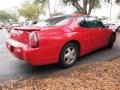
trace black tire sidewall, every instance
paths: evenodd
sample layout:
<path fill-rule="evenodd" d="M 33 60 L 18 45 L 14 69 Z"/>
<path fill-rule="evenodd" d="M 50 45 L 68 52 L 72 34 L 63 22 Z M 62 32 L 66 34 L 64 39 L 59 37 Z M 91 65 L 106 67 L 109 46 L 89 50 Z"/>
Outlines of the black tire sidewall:
<path fill-rule="evenodd" d="M 120 31 L 120 25 L 117 30 L 119 33 Z"/>
<path fill-rule="evenodd" d="M 115 40 L 115 36 L 116 35 L 112 34 L 109 40 L 108 48 L 112 48 L 113 46 L 113 44 Z"/>

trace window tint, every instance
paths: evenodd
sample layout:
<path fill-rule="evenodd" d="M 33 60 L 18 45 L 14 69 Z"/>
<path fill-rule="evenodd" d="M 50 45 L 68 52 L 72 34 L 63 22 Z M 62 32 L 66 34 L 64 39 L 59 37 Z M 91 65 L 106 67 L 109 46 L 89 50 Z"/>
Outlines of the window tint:
<path fill-rule="evenodd" d="M 104 26 L 101 21 L 100 21 L 93 17 L 89 16 L 83 16 L 81 17 L 80 17 L 77 19 L 77 23 L 82 27 L 91 28 L 103 28 Z"/>
<path fill-rule="evenodd" d="M 81 27 L 87 27 L 86 22 L 84 17 L 78 17 L 77 22 Z"/>
<path fill-rule="evenodd" d="M 92 21 L 86 21 L 87 26 L 90 28 L 98 28 L 99 27 L 103 28 L 102 22 L 101 24 L 99 21 L 94 20 Z"/>
<path fill-rule="evenodd" d="M 102 23 L 103 22 L 101 22 L 95 18 L 93 17 L 89 17 L 85 18 L 86 20 L 87 27 L 92 28 L 103 28 L 104 27 Z"/>
<path fill-rule="evenodd" d="M 47 22 L 51 25 L 54 25 L 59 22 L 68 18 L 69 18 L 73 17 L 69 15 L 65 15 L 63 16 L 59 16 L 50 18 L 45 21 Z"/>
<path fill-rule="evenodd" d="M 40 27 L 49 26 L 59 26 L 64 25 L 68 23 L 72 17 L 73 16 L 67 15 L 64 16 L 54 17 L 53 17 L 46 20 L 41 21 L 34 25 L 35 26 L 42 26 Z"/>

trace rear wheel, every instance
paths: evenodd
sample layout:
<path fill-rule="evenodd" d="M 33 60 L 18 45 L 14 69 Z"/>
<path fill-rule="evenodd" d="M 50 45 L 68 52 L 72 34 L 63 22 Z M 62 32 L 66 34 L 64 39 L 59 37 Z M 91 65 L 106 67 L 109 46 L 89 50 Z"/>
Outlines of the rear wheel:
<path fill-rule="evenodd" d="M 115 40 L 115 36 L 116 35 L 112 34 L 109 41 L 108 48 L 112 48 Z"/>
<path fill-rule="evenodd" d="M 78 46 L 73 43 L 67 43 L 69 44 L 65 45 L 61 52 L 59 60 L 59 63 L 58 63 L 60 67 L 65 68 L 67 68 L 73 66 L 75 64 L 78 57 L 79 52 L 79 48 L 77 47 Z"/>

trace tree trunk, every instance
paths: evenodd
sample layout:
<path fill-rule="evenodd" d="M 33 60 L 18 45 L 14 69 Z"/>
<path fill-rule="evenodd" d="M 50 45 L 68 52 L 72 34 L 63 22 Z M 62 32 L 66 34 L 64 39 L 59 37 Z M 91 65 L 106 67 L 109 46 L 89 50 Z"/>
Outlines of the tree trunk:
<path fill-rule="evenodd" d="M 78 10 L 83 12 L 84 9 L 82 8 L 78 2 L 77 0 L 75 3 L 74 1 L 74 5 L 78 8 L 80 9 Z"/>
<path fill-rule="evenodd" d="M 83 0 L 83 13 L 86 14 L 87 14 L 87 8 L 88 0 Z"/>
<path fill-rule="evenodd" d="M 50 1 L 48 0 L 48 6 L 49 14 L 50 18 L 52 15 L 51 14 L 50 5 Z"/>
<path fill-rule="evenodd" d="M 83 8 L 80 3 L 81 2 L 77 2 L 80 0 L 70 0 L 72 4 L 79 12 L 83 14 L 90 15 L 91 12 L 96 2 L 96 0 L 82 0 L 83 4 Z M 88 7 L 89 4 L 89 9 Z M 87 11 L 87 9 L 88 9 L 88 10 Z"/>
<path fill-rule="evenodd" d="M 55 0 L 55 1 L 54 5 L 55 3 L 54 8 L 54 14 L 56 12 L 56 8 L 57 0 Z"/>
<path fill-rule="evenodd" d="M 94 1 L 92 2 L 89 1 L 89 7 L 88 14 L 89 16 L 92 10 L 96 0 L 92 0 Z"/>
<path fill-rule="evenodd" d="M 87 0 L 83 1 L 83 7 L 80 5 L 78 1 L 74 2 L 73 0 L 72 4 L 79 12 L 83 14 L 87 14 L 87 4 L 88 4 Z"/>

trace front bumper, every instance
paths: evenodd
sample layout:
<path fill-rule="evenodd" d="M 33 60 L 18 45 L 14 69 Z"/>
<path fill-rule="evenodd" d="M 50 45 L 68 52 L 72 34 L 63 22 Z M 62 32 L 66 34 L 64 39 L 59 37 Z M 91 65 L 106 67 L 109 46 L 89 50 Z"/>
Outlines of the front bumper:
<path fill-rule="evenodd" d="M 34 48 L 29 47 L 27 44 L 24 44 L 14 40 L 10 39 L 6 42 L 6 45 L 9 51 L 16 57 L 22 60 L 24 60 L 28 62 L 29 64 L 34 65 L 43 65 L 57 63 L 58 61 L 58 55 L 51 55 L 53 54 L 48 52 L 53 48 L 48 47 L 44 47 Z"/>

